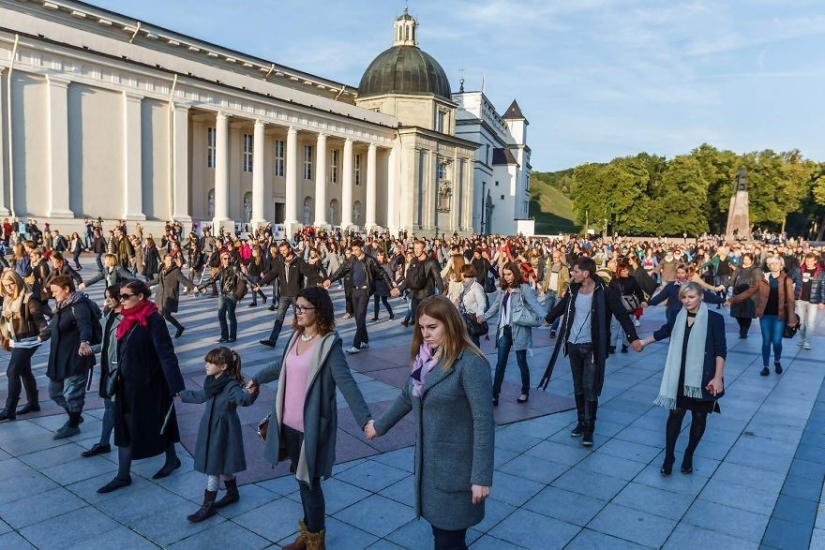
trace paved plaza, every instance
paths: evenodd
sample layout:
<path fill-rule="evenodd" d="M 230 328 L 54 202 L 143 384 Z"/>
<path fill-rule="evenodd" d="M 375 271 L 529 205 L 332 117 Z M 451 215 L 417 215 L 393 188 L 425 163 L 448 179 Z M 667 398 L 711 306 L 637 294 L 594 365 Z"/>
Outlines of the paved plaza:
<path fill-rule="evenodd" d="M 786 340 L 782 376 L 759 377 L 761 339 L 755 324 L 747 341 L 737 339 L 737 326 L 726 313 L 729 348 L 721 415 L 712 415 L 696 456 L 693 475 L 660 476 L 666 411 L 652 404 L 659 387 L 667 344 L 651 345 L 641 353 L 616 354 L 610 358 L 592 450 L 568 435 L 576 414 L 569 410 L 572 388 L 567 360 L 561 357 L 546 396 L 532 391 L 529 414 L 504 401 L 497 412 L 495 475 L 485 521 L 468 531 L 472 549 L 551 548 L 825 548 L 825 514 L 819 515 L 825 467 L 825 395 L 822 391 L 824 338 L 822 322 L 809 352 Z M 293 539 L 301 508 L 295 480 L 282 469 L 261 464 L 261 446 L 250 425 L 270 411 L 271 387 L 252 408 L 241 411 L 249 430 L 246 445 L 250 472 L 239 474 L 241 501 L 200 524 L 190 524 L 184 517 L 199 508 L 206 476 L 192 470 L 191 440 L 184 427 L 199 419 L 202 407 L 180 408 L 184 443 L 178 447 L 184 465 L 166 480 L 150 480 L 164 458 L 135 462 L 132 486 L 104 496 L 95 490 L 110 480 L 116 470 L 116 452 L 83 460 L 79 454 L 98 440 L 103 405 L 91 391 L 80 436 L 55 442 L 51 435 L 66 420 L 45 398 L 45 348 L 35 356 L 35 368 L 45 406 L 43 414 L 0 425 L 0 548 L 276 548 Z M 430 525 L 414 519 L 411 424 L 408 420 L 371 446 L 356 432 L 340 440 L 334 477 L 324 483 L 327 507 L 327 545 L 334 549 L 431 548 Z M 405 303 L 393 299 L 397 319 L 391 323 L 383 310 L 379 322 L 369 324 L 371 348 L 352 359 L 354 374 L 375 415 L 397 395 L 411 331 L 398 324 Z M 175 344 L 188 385 L 193 388 L 204 378 L 202 357 L 218 335 L 215 299 L 183 297 L 179 317 L 188 330 Z M 249 297 L 239 306 L 239 350 L 248 376 L 279 355 L 288 337 L 285 331 L 275 352 L 256 343 L 269 332 L 274 314 L 261 307 L 248 309 Z M 537 384 L 552 350 L 548 331 L 534 329 L 535 347 L 529 359 L 533 386 Z M 646 309 L 640 332 L 647 336 L 664 321 L 664 307 Z M 346 345 L 351 342 L 355 323 L 349 319 L 338 326 Z M 518 382 L 518 370 L 512 353 L 506 379 Z M 331 290 L 338 311 L 343 309 L 343 293 L 334 284 Z M 687 421 L 677 447 L 677 461 L 687 440 Z M 100 301 L 103 286 L 94 285 L 89 294 Z M 492 340 L 482 346 L 494 363 Z M 1 374 L 0 398 L 5 399 L 5 378 Z"/>

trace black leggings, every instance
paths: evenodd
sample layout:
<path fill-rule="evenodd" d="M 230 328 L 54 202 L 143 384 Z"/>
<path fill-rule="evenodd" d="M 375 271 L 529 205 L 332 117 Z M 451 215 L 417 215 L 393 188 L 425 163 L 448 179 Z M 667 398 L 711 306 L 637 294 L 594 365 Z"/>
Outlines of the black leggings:
<path fill-rule="evenodd" d="M 27 399 L 30 402 L 36 401 L 37 382 L 32 372 L 31 359 L 37 348 L 15 348 L 12 349 L 6 373 L 8 382 L 8 398 L 16 403 L 20 397 L 22 388 L 25 387 Z"/>
<path fill-rule="evenodd" d="M 320 477 L 314 477 L 309 485 L 303 482 L 298 481 L 304 513 L 304 520 L 310 533 L 320 533 L 325 527 L 325 502 Z M 283 429 L 283 438 L 286 444 L 288 455 L 292 465 L 292 471 L 297 470 L 304 434 L 284 424 Z"/>
<path fill-rule="evenodd" d="M 185 328 L 172 316 L 172 313 L 168 311 L 163 311 L 162 315 L 164 319 L 178 330 Z"/>
<path fill-rule="evenodd" d="M 675 450 L 676 442 L 681 431 L 682 423 L 686 413 L 686 409 L 678 407 L 670 411 L 667 421 L 666 428 L 666 447 L 665 460 L 672 463 L 675 459 Z M 686 459 L 691 460 L 696 449 L 702 437 L 706 427 L 707 413 L 705 412 L 692 411 L 692 420 L 690 428 L 688 445 L 685 450 L 684 455 Z"/>
<path fill-rule="evenodd" d="M 455 530 L 445 530 L 432 526 L 432 528 L 434 539 L 434 550 L 465 550 L 468 548 L 466 544 L 466 535 L 467 529 Z"/>
<path fill-rule="evenodd" d="M 382 301 L 388 313 L 392 318 L 393 312 L 388 300 L 388 296 L 382 296 L 374 295 L 374 317 L 378 317 L 380 310 L 380 305 Z"/>

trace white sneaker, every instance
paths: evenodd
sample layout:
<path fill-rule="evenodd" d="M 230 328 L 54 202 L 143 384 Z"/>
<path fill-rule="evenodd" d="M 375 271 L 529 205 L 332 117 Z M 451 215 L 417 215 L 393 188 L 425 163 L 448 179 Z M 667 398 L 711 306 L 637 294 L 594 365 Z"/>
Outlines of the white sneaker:
<path fill-rule="evenodd" d="M 797 346 L 803 347 L 806 343 L 804 340 L 801 340 L 797 342 Z"/>
<path fill-rule="evenodd" d="M 348 319 L 352 318 L 352 315 L 348 313 L 346 313 L 341 317 L 344 319 Z"/>
<path fill-rule="evenodd" d="M 636 319 L 634 322 L 634 326 L 636 327 L 640 327 L 641 324 L 639 319 Z"/>
<path fill-rule="evenodd" d="M 360 349 L 353 346 L 353 347 L 348 348 L 346 351 L 346 353 L 351 354 L 356 354 L 360 352 Z"/>
<path fill-rule="evenodd" d="M 367 349 L 370 347 L 368 342 L 362 342 L 360 345 L 360 349 Z"/>
<path fill-rule="evenodd" d="M 810 350 L 811 348 L 810 344 L 806 341 L 807 342 L 804 342 L 802 347 L 806 350 Z"/>

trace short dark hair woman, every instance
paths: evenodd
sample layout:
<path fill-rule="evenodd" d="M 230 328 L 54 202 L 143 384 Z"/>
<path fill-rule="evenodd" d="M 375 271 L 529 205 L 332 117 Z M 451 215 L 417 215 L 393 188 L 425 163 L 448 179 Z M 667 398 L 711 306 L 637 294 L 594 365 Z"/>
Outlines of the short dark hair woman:
<path fill-rule="evenodd" d="M 418 424 L 417 433 L 415 474 L 416 514 L 431 523 L 436 548 L 466 548 L 466 533 L 468 528 L 481 522 L 485 514 L 485 500 L 489 495 L 493 477 L 494 427 L 490 365 L 479 349 L 470 341 L 459 312 L 445 296 L 436 295 L 422 300 L 416 311 L 416 326 L 410 348 L 411 375 L 397 399 L 387 412 L 374 422 L 367 425 L 366 432 L 369 439 L 385 433 L 411 411 Z"/>
<path fill-rule="evenodd" d="M 182 464 L 176 454 L 174 444 L 181 441 L 172 399 L 183 390 L 185 386 L 167 327 L 155 304 L 149 300 L 151 293 L 145 282 L 134 280 L 126 283 L 120 291 L 121 311 L 122 318 L 117 328 L 119 383 L 114 396 L 115 406 L 115 444 L 118 448 L 118 471 L 116 477 L 106 485 L 98 489 L 98 493 L 108 493 L 131 484 L 130 470 L 132 461 L 165 453 L 165 464 L 152 478 L 157 479 L 168 476 Z"/>
<path fill-rule="evenodd" d="M 11 351 L 6 373 L 8 386 L 8 392 L 5 407 L 0 413 L 0 421 L 11 421 L 16 419 L 16 415 L 40 411 L 37 384 L 31 368 L 31 359 L 38 347 L 17 345 L 36 336 L 47 327 L 40 300 L 29 290 L 18 273 L 7 269 L 0 278 L 3 299 L 2 312 L 0 316 L 0 346 Z M 16 408 L 24 386 L 28 403 L 18 411 Z"/>
<path fill-rule="evenodd" d="M 93 323 L 99 322 L 92 313 L 98 310 L 90 305 L 88 297 L 82 293 L 76 293 L 73 279 L 66 275 L 58 275 L 49 281 L 50 292 L 56 303 L 54 310 L 54 317 L 49 325 L 40 332 L 40 340 L 51 339 L 50 351 L 47 372 L 50 398 L 59 406 L 65 409 L 68 415 L 68 421 L 54 434 L 54 439 L 63 439 L 80 433 L 79 425 L 85 401 L 85 391 L 90 369 L 94 366 L 95 360 L 90 344 L 93 333 Z"/>
<path fill-rule="evenodd" d="M 320 479 L 330 477 L 335 460 L 337 421 L 336 388 L 340 389 L 359 426 L 365 427 L 371 417 L 369 409 L 351 373 L 344 354 L 341 340 L 336 331 L 333 304 L 325 288 L 308 286 L 299 292 L 296 301 L 292 336 L 281 361 L 272 363 L 257 374 L 248 382 L 247 388 L 251 390 L 264 383 L 279 380 L 276 400 L 264 448 L 264 458 L 273 465 L 288 457 L 291 462 L 299 486 L 304 515 L 297 540 L 287 548 L 324 548 L 325 530 L 325 505 Z"/>

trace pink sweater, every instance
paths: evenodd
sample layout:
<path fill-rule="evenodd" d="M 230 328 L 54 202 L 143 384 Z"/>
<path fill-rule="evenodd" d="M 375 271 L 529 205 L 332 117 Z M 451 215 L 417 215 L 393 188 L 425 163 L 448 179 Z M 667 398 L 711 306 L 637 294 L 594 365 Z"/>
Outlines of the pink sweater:
<path fill-rule="evenodd" d="M 308 379 L 315 342 L 300 355 L 297 354 L 298 340 L 296 339 L 295 343 L 285 358 L 286 384 L 284 393 L 283 420 L 284 424 L 300 432 L 304 432 L 304 406 Z"/>

